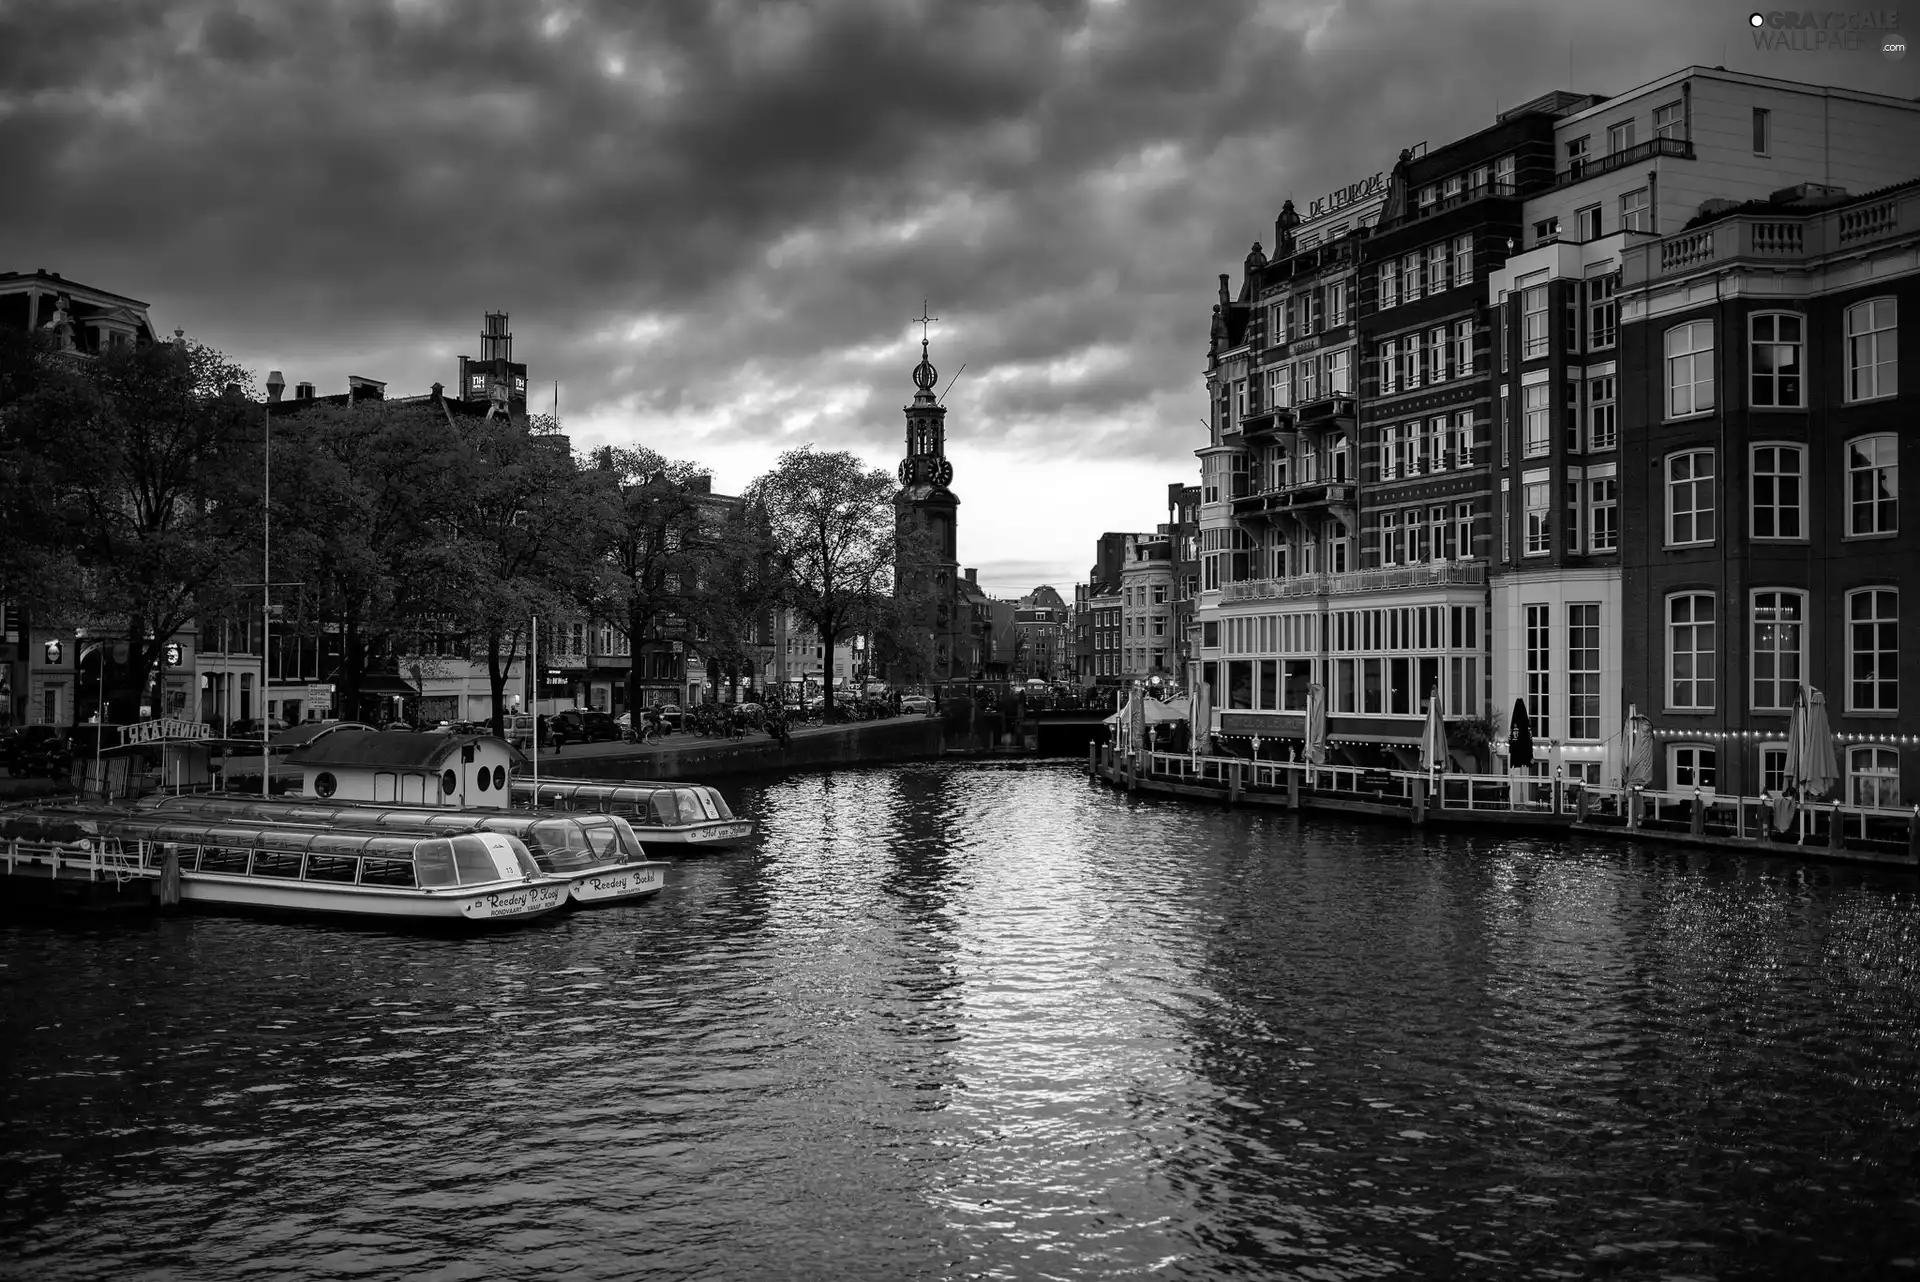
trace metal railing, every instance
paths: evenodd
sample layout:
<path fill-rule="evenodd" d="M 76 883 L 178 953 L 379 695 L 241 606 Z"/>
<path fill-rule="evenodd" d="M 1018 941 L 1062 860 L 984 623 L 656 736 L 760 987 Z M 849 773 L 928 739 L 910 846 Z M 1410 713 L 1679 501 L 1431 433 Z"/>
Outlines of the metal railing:
<path fill-rule="evenodd" d="M 147 874 L 142 871 L 138 854 L 128 854 L 117 839 L 95 838 L 89 841 L 68 843 L 11 838 L 3 842 L 5 872 L 11 876 L 45 868 L 49 878 L 59 877 L 63 871 L 82 874 L 95 881 L 111 878 L 122 881 Z"/>
<path fill-rule="evenodd" d="M 1557 172 L 1553 186 L 1558 189 L 1607 173 L 1619 168 L 1659 156 L 1670 156 L 1685 159 L 1694 159 L 1694 151 L 1690 140 L 1663 137 L 1653 139 L 1606 155 L 1577 161 L 1567 169 Z"/>
<path fill-rule="evenodd" d="M 1920 806 L 1905 809 L 1820 801 L 1796 805 L 1785 829 L 1778 824 L 1778 797 L 1739 797 L 1681 789 L 1658 790 L 1591 784 L 1575 779 L 1520 775 L 1387 770 L 1346 765 L 1324 765 L 1154 751 L 1140 755 L 1141 777 L 1253 793 L 1297 793 L 1360 801 L 1413 810 L 1417 792 L 1424 792 L 1424 807 L 1440 812 L 1528 814 L 1555 821 L 1644 831 L 1839 848 L 1844 841 L 1858 848 L 1910 847 L 1920 829 Z M 1106 749 L 1109 765 L 1122 766 L 1126 757 Z"/>
<path fill-rule="evenodd" d="M 1320 595 L 1343 595 L 1390 589 L 1441 586 L 1483 586 L 1486 580 L 1486 564 L 1477 561 L 1445 561 L 1399 567 L 1384 567 L 1338 573 L 1322 573 L 1244 581 L 1223 585 L 1222 602 L 1291 598 Z"/>

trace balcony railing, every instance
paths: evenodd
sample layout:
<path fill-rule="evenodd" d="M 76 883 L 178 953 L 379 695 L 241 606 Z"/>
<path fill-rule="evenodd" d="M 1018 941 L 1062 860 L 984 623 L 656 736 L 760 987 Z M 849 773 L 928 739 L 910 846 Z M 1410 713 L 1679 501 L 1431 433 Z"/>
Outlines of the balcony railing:
<path fill-rule="evenodd" d="M 1807 261 L 1920 230 L 1920 185 L 1870 203 L 1835 209 L 1811 210 L 1799 215 L 1770 211 L 1763 214 L 1730 214 L 1710 224 L 1666 237 L 1640 251 L 1628 250 L 1622 284 L 1697 271 L 1708 266 L 1738 262 Z"/>
<path fill-rule="evenodd" d="M 1487 568 L 1481 561 L 1443 562 L 1402 567 L 1386 567 L 1333 574 L 1321 573 L 1274 579 L 1251 580 L 1224 585 L 1222 602 L 1289 598 L 1324 595 L 1346 595 L 1373 591 L 1441 586 L 1485 586 Z"/>
<path fill-rule="evenodd" d="M 1557 174 L 1554 183 L 1555 189 L 1563 188 L 1584 180 L 1605 174 L 1619 168 L 1660 156 L 1670 156 L 1686 159 L 1694 159 L 1694 151 L 1691 142 L 1683 138 L 1658 138 L 1599 157 L 1579 161 Z"/>
<path fill-rule="evenodd" d="M 1456 209 L 1484 199 L 1499 198 L 1511 199 L 1521 195 L 1520 184 L 1509 180 L 1490 180 L 1478 186 L 1466 188 L 1450 197 L 1442 197 L 1426 205 L 1410 210 L 1387 226 L 1400 227 Z"/>

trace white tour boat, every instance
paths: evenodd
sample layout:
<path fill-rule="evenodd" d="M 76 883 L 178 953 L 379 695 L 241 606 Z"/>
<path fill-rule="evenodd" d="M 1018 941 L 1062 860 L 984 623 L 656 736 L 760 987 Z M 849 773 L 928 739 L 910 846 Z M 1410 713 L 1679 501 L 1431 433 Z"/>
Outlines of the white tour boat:
<path fill-rule="evenodd" d="M 537 781 L 517 775 L 508 781 L 514 807 L 611 814 L 627 818 L 646 843 L 709 847 L 730 846 L 752 836 L 752 822 L 735 816 L 718 790 L 706 785 L 671 782 L 639 781 L 612 782 L 540 776 Z"/>
<path fill-rule="evenodd" d="M 176 871 L 182 903 L 406 922 L 513 922 L 550 912 L 568 901 L 568 880 L 543 873 L 521 840 L 508 833 L 469 831 L 443 836 L 334 830 L 254 822 L 229 822 L 210 816 L 71 807 L 0 812 L 0 841 L 36 848 L 51 844 L 112 854 L 135 875 L 158 878 L 164 887 Z"/>
<path fill-rule="evenodd" d="M 478 831 L 506 833 L 522 841 L 543 873 L 567 879 L 569 901 L 579 905 L 600 905 L 640 898 L 662 889 L 667 863 L 649 859 L 631 825 L 620 816 L 599 814 L 544 815 L 528 811 L 470 810 L 431 810 L 348 804 L 328 805 L 303 800 L 250 798 L 228 794 L 190 793 L 146 798 L 138 804 L 140 813 L 204 815 L 230 822 L 288 824 L 395 833 L 450 833 Z"/>

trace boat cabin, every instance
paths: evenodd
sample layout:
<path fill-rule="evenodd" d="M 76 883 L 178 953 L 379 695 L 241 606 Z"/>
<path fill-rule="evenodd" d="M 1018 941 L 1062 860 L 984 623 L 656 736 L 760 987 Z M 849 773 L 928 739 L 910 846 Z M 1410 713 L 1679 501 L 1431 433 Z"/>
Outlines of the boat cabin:
<path fill-rule="evenodd" d="M 323 801 L 507 810 L 512 803 L 508 784 L 514 771 L 527 765 L 524 755 L 500 739 L 476 735 L 338 729 L 299 747 L 287 757 L 287 765 L 301 774 L 300 796 Z"/>

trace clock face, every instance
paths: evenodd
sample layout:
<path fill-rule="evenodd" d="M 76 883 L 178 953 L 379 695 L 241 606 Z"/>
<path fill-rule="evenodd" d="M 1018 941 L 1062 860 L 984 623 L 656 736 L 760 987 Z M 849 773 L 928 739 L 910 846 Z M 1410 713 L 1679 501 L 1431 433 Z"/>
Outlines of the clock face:
<path fill-rule="evenodd" d="M 934 470 L 934 479 L 936 484 L 943 486 L 948 485 L 952 479 L 953 471 L 951 462 L 942 457 L 937 463 Z"/>
<path fill-rule="evenodd" d="M 910 485 L 912 478 L 912 460 L 902 460 L 897 469 L 897 474 L 902 485 Z"/>

